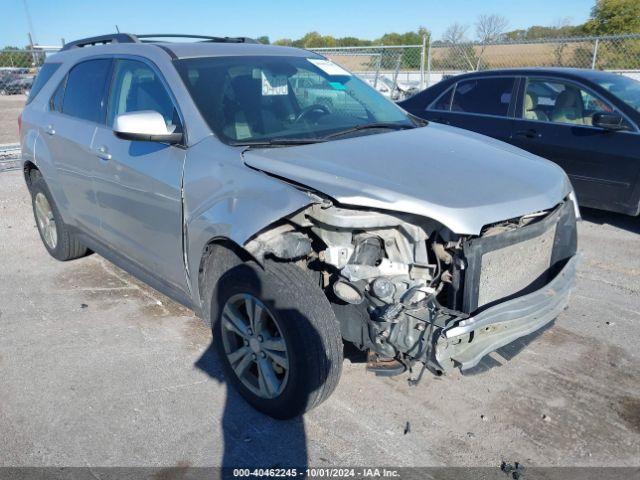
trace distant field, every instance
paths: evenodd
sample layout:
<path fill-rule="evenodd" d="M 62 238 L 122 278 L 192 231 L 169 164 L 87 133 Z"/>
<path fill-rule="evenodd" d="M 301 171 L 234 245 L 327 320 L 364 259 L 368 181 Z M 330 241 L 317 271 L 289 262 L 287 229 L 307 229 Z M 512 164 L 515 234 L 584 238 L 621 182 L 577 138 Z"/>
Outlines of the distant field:
<path fill-rule="evenodd" d="M 482 55 L 483 64 L 485 68 L 525 67 L 532 66 L 548 67 L 552 66 L 591 67 L 592 58 L 594 46 L 593 42 L 535 44 L 491 45 L 487 46 Z M 458 64 L 466 57 L 460 52 L 463 48 L 457 49 L 450 47 L 433 47 L 432 52 L 433 56 L 432 65 L 436 68 L 441 65 L 447 67 L 451 64 L 454 58 Z M 482 50 L 481 46 L 473 46 L 473 51 L 476 57 L 480 55 Z M 469 55 L 472 59 L 474 55 Z"/>
<path fill-rule="evenodd" d="M 468 70 L 476 68 L 478 57 L 482 57 L 481 68 L 560 67 L 592 68 L 595 40 L 579 40 L 562 42 L 506 44 L 489 45 L 483 50 L 481 46 L 468 44 L 453 46 L 442 46 L 434 45 L 431 49 L 431 70 Z M 383 68 L 388 70 L 394 69 L 398 55 L 402 55 L 401 71 L 419 70 L 421 47 L 408 47 L 404 49 L 380 49 L 373 47 L 366 49 L 356 49 L 319 52 L 352 71 L 375 71 L 382 54 Z M 598 47 L 596 67 L 601 69 L 634 70 L 640 69 L 640 39 L 614 39 L 600 41 Z"/>

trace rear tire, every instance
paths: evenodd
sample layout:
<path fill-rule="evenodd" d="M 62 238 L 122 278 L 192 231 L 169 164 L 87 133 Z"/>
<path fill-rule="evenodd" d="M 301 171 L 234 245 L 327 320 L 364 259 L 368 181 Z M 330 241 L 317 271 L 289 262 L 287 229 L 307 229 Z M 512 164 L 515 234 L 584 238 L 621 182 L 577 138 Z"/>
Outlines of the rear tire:
<path fill-rule="evenodd" d="M 342 369 L 343 349 L 339 325 L 328 300 L 306 272 L 292 264 L 267 262 L 265 271 L 250 263 L 245 263 L 231 269 L 223 275 L 213 290 L 211 307 L 214 341 L 225 372 L 225 377 L 254 408 L 276 419 L 289 419 L 302 414 L 326 400 L 337 386 Z M 246 312 L 253 311 L 255 304 L 259 306 L 253 320 Z M 235 326 L 238 319 L 244 322 L 239 331 Z M 265 380 L 273 379 L 273 388 L 269 388 Z"/>
<path fill-rule="evenodd" d="M 32 198 L 32 205 L 37 228 L 44 246 L 50 255 L 60 261 L 66 261 L 80 258 L 92 252 L 81 244 L 63 221 L 58 209 L 41 174 L 38 170 L 31 170 L 30 175 L 30 191 Z"/>

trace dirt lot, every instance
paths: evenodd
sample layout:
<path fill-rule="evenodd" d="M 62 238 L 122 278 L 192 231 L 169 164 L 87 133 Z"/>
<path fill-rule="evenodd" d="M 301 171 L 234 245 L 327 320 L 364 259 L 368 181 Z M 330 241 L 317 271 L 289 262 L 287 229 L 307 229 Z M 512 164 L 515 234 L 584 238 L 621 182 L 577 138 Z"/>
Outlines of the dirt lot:
<path fill-rule="evenodd" d="M 508 360 L 521 345 L 504 350 L 494 358 L 504 365 L 469 376 L 428 377 L 417 387 L 409 387 L 405 376 L 382 380 L 366 373 L 362 364 L 345 362 L 342 381 L 331 399 L 300 420 L 279 423 L 255 412 L 225 386 L 218 362 L 212 354 L 210 332 L 190 312 L 143 285 L 97 256 L 63 264 L 49 258 L 40 242 L 20 172 L 0 173 L 0 466 L 41 465 L 105 466 L 232 465 L 370 465 L 411 466 L 461 465 L 494 467 L 502 461 L 519 461 L 528 466 L 640 466 L 640 289 L 639 220 L 605 213 L 588 212 L 580 227 L 580 243 L 584 258 L 570 309 L 519 354 Z"/>
<path fill-rule="evenodd" d="M 16 143 L 19 141 L 18 132 L 18 124 L 17 119 L 23 108 L 26 97 L 23 95 L 10 95 L 6 96 L 0 96 L 0 145 L 5 144 Z"/>

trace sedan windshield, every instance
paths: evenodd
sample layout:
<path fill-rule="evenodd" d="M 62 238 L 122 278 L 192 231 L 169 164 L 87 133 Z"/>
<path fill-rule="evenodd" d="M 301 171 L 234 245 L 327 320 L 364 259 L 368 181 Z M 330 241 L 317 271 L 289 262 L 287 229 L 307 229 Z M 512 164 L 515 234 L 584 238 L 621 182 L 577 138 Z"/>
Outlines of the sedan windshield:
<path fill-rule="evenodd" d="M 604 79 L 596 79 L 595 81 L 601 86 L 630 106 L 640 112 L 640 82 L 628 77 L 621 75 L 611 75 Z"/>
<path fill-rule="evenodd" d="M 176 62 L 178 70 L 201 113 L 215 134 L 226 143 L 237 145 L 270 144 L 293 144 L 339 138 L 342 131 L 345 135 L 364 134 L 356 132 L 378 133 L 391 130 L 415 127 L 414 123 L 405 112 L 358 78 L 326 59 L 285 56 L 241 56 L 184 59 Z"/>

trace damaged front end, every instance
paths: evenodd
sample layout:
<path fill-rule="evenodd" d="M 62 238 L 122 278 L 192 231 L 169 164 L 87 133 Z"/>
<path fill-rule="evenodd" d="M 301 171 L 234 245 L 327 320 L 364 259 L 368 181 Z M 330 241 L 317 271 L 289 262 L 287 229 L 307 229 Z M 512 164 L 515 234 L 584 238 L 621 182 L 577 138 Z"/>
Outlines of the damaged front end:
<path fill-rule="evenodd" d="M 539 329 L 556 317 L 566 305 L 575 276 L 576 260 L 576 210 L 570 198 L 553 208 L 488 226 L 478 236 L 458 235 L 436 221 L 414 215 L 339 207 L 329 202 L 314 204 L 259 235 L 247 244 L 248 250 L 259 259 L 270 256 L 283 261 L 295 261 L 316 275 L 318 283 L 330 300 L 340 324 L 343 338 L 370 354 L 370 367 L 377 372 L 397 372 L 406 370 L 419 362 L 436 375 L 457 368 L 463 370 L 471 368 L 490 352 Z"/>

